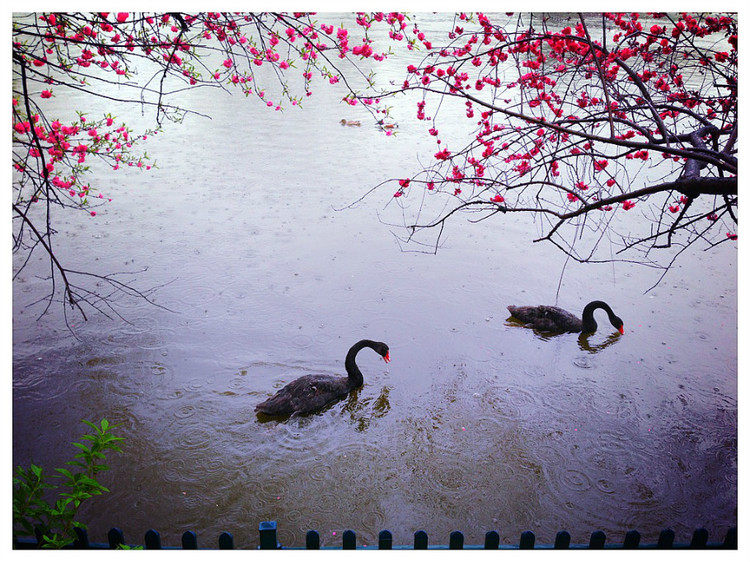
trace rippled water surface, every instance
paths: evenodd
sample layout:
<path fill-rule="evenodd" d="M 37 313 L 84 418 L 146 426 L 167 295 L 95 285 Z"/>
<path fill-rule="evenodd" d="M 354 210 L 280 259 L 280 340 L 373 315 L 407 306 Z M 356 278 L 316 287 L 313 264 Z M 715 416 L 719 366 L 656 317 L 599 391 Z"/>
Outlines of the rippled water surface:
<path fill-rule="evenodd" d="M 104 541 L 108 527 L 119 526 L 136 543 L 150 527 L 160 531 L 164 545 L 176 545 L 183 530 L 195 529 L 203 546 L 215 545 L 221 531 L 231 531 L 238 547 L 255 547 L 259 521 L 277 520 L 282 544 L 302 546 L 307 529 L 319 530 L 324 545 L 340 544 L 342 530 L 355 529 L 359 544 L 372 544 L 381 529 L 391 529 L 397 544 L 409 544 L 416 529 L 426 530 L 432 543 L 446 543 L 451 530 L 464 530 L 467 544 L 482 542 L 486 530 L 497 529 L 503 542 L 516 544 L 521 531 L 534 530 L 538 543 L 552 543 L 558 530 L 568 529 L 574 542 L 587 542 L 592 530 L 602 529 L 611 541 L 621 541 L 628 530 L 639 529 L 645 542 L 654 542 L 662 528 L 673 527 L 678 542 L 688 542 L 695 527 L 706 526 L 712 540 L 720 540 L 737 518 L 737 250 L 726 243 L 712 252 L 686 253 L 658 287 L 647 293 L 659 273 L 634 265 L 566 265 L 557 304 L 577 312 L 592 298 L 607 300 L 625 321 L 625 335 L 616 337 L 604 321 L 587 343 L 573 334 L 545 338 L 507 321 L 507 304 L 554 304 L 565 260 L 553 247 L 531 243 L 537 226 L 513 217 L 471 225 L 459 218 L 449 227 L 444 247 L 435 255 L 409 251 L 392 235 L 402 218 L 387 186 L 351 208 L 343 208 L 384 179 L 411 175 L 432 152 L 411 102 L 395 107 L 399 134 L 387 138 L 333 91 L 319 89 L 303 111 L 270 112 L 255 101 L 203 91 L 185 100 L 213 117 L 192 118 L 148 142 L 159 167 L 146 173 L 104 173 L 95 181 L 114 198 L 96 217 L 64 217 L 58 249 L 71 266 L 103 272 L 147 270 L 123 277 L 142 288 L 158 287 L 152 297 L 161 308 L 129 298 L 118 301 L 125 322 L 95 316 L 69 333 L 57 309 L 38 321 L 39 306 L 28 306 L 44 294 L 44 262 L 34 262 L 13 284 L 13 464 L 62 465 L 84 428 L 82 418 L 120 423 L 126 454 L 109 458 L 112 469 L 103 479 L 113 492 L 84 508 L 93 541 Z M 317 415 L 284 421 L 257 419 L 252 407 L 291 380 L 306 373 L 342 374 L 346 350 L 360 338 L 386 341 L 393 361 L 387 365 L 367 349 L 358 356 L 365 386 Z M 361 128 L 340 127 L 341 117 L 364 120 Z"/>

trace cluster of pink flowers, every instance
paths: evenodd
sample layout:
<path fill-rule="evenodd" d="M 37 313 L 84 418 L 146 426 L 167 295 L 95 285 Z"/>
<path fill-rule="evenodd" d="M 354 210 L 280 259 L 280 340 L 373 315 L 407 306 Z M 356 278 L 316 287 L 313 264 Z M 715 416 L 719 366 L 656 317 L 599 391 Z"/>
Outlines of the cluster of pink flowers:
<path fill-rule="evenodd" d="M 33 115 L 31 119 L 23 119 L 21 113 L 14 111 L 14 145 L 27 147 L 28 157 L 24 166 L 16 163 L 15 167 L 20 172 L 31 174 L 36 173 L 48 178 L 52 186 L 85 204 L 90 196 L 90 187 L 87 185 L 77 189 L 78 179 L 77 172 L 62 177 L 57 171 L 58 166 L 75 170 L 86 163 L 88 155 L 95 154 L 111 159 L 113 169 L 118 169 L 121 162 L 125 161 L 128 165 L 150 170 L 151 164 L 145 164 L 143 158 L 133 159 L 129 153 L 133 146 L 133 140 L 125 126 L 114 127 L 114 119 L 108 115 L 96 122 L 91 122 L 81 114 L 77 123 L 66 125 L 57 120 L 50 121 L 49 127 L 42 126 L 39 114 Z M 13 98 L 14 109 L 18 104 L 18 100 Z M 97 199 L 106 199 L 100 193 Z"/>
<path fill-rule="evenodd" d="M 633 107 L 646 107 L 645 93 L 611 96 L 607 83 L 642 82 L 638 85 L 666 101 L 658 117 L 670 126 L 678 125 L 685 108 L 695 112 L 704 109 L 708 119 L 724 118 L 736 102 L 731 96 L 701 99 L 686 89 L 680 67 L 673 62 L 675 40 L 689 33 L 701 38 L 719 32 L 725 42 L 699 64 L 726 67 L 737 63 L 735 22 L 719 15 L 697 19 L 683 13 L 668 20 L 656 13 L 657 22 L 644 27 L 637 13 L 604 13 L 606 29 L 610 29 L 603 50 L 581 22 L 559 30 L 529 30 L 492 24 L 489 14 L 458 14 L 444 47 L 437 49 L 418 25 L 398 13 L 357 13 L 353 29 L 316 21 L 306 13 L 169 15 L 154 17 L 137 13 L 101 13 L 80 29 L 67 28 L 64 18 L 49 14 L 40 18 L 49 23 L 48 49 L 27 61 L 36 68 L 43 68 L 58 38 L 73 46 L 71 59 L 78 68 L 96 67 L 127 75 L 125 51 L 145 54 L 191 85 L 204 80 L 233 85 L 279 111 L 287 98 L 295 106 L 302 100 L 285 91 L 282 100 L 271 100 L 252 75 L 258 67 L 272 67 L 284 80 L 291 68 L 302 74 L 305 96 L 310 96 L 313 77 L 341 86 L 342 78 L 323 61 L 337 57 L 383 60 L 387 54 L 376 51 L 370 28 L 386 24 L 390 39 L 428 52 L 419 63 L 410 64 L 400 88 L 421 90 L 424 96 L 416 104 L 416 115 L 437 145 L 432 164 L 435 176 L 455 194 L 488 192 L 465 188 L 472 182 L 476 187 L 491 184 L 485 177 L 499 171 L 523 182 L 554 182 L 566 171 L 575 190 L 566 192 L 567 201 L 597 201 L 597 191 L 576 178 L 583 177 L 578 166 L 586 166 L 586 181 L 602 189 L 616 186 L 620 154 L 609 154 L 577 132 L 565 133 L 567 125 L 589 119 L 594 124 L 585 135 L 597 136 L 596 127 L 609 121 L 612 136 L 626 147 L 625 159 L 648 162 L 651 154 L 638 141 L 654 132 L 643 129 L 630 112 Z M 130 147 L 126 131 L 105 131 L 102 125 L 83 125 L 71 134 L 44 132 L 44 149 L 83 165 L 90 154 L 110 150 L 117 168 Z M 465 94 L 463 112 L 476 128 L 476 136 L 466 148 L 452 152 L 443 146 L 436 123 L 437 108 L 431 104 L 434 116 L 427 114 L 427 99 L 434 92 L 451 97 Z M 207 78 L 198 74 L 193 47 L 186 42 L 186 27 L 226 53 Z M 349 91 L 342 99 L 350 106 L 365 102 L 370 110 L 379 99 Z M 13 121 L 16 135 L 30 135 L 33 125 L 23 119 Z M 516 61 L 517 73 L 503 73 L 497 67 L 510 59 Z M 404 196 L 411 180 L 400 180 L 394 197 Z M 570 81 L 588 81 L 587 86 L 571 94 Z M 685 202 L 674 202 L 666 208 L 678 214 Z M 40 93 L 42 100 L 54 96 L 51 86 Z M 37 148 L 29 145 L 30 158 L 40 158 Z M 635 201 L 622 201 L 623 210 L 633 209 Z M 523 140 L 504 143 L 507 133 Z M 505 201 L 499 193 L 490 199 L 496 203 Z M 435 181 L 426 181 L 427 190 L 435 190 Z M 512 112 L 502 110 L 515 104 Z M 263 37 L 255 36 L 262 27 Z"/>
<path fill-rule="evenodd" d="M 398 182 L 399 186 L 399 190 L 398 191 L 394 193 L 393 197 L 397 198 L 403 196 L 405 192 L 405 190 L 409 187 L 411 180 L 409 179 L 400 179 Z"/>

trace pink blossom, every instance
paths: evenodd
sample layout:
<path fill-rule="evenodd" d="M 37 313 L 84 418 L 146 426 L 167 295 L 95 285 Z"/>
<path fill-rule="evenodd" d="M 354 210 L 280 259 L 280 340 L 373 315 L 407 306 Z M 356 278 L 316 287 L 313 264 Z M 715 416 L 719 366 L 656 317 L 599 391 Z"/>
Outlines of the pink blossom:
<path fill-rule="evenodd" d="M 357 45 L 352 49 L 352 53 L 357 56 L 368 57 L 372 55 L 373 51 L 371 47 L 366 44 L 361 45 Z"/>
<path fill-rule="evenodd" d="M 603 170 L 607 167 L 608 163 L 609 162 L 605 159 L 601 159 L 594 162 L 594 169 L 595 171 L 599 171 Z"/>

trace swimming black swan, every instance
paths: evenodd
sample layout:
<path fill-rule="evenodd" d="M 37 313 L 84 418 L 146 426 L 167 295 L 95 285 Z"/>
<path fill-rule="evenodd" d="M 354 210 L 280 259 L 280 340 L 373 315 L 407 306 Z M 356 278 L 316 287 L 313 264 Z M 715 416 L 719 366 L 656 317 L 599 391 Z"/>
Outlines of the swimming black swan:
<path fill-rule="evenodd" d="M 602 301 L 592 301 L 584 307 L 581 319 L 563 309 L 553 306 L 512 306 L 507 307 L 512 316 L 525 323 L 527 327 L 533 328 L 541 331 L 560 332 L 579 332 L 586 333 L 595 332 L 598 327 L 593 315 L 594 310 L 601 308 L 607 312 L 610 321 L 614 327 L 618 329 L 620 333 L 624 334 L 623 320 L 616 316 L 608 304 Z"/>
<path fill-rule="evenodd" d="M 361 340 L 352 346 L 348 352 L 345 361 L 345 366 L 348 377 L 338 377 L 326 375 L 306 375 L 295 380 L 286 385 L 270 398 L 256 406 L 256 412 L 276 416 L 293 414 L 297 415 L 310 413 L 318 410 L 363 384 L 363 376 L 355 361 L 356 356 L 360 350 L 367 347 L 372 349 L 382 356 L 386 363 L 390 361 L 389 348 L 385 343 L 368 340 Z"/>

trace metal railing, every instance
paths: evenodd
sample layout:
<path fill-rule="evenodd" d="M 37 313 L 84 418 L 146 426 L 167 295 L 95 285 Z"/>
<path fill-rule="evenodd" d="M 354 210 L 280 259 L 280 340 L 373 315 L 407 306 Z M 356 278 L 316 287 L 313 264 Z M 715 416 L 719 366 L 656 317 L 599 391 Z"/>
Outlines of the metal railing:
<path fill-rule="evenodd" d="M 571 535 L 566 531 L 557 532 L 554 544 L 536 544 L 536 537 L 532 531 L 522 532 L 518 545 L 502 545 L 497 531 L 488 531 L 485 535 L 484 544 L 465 545 L 463 532 L 455 531 L 450 534 L 448 544 L 430 545 L 427 533 L 421 530 L 414 533 L 413 545 L 394 545 L 392 533 L 387 530 L 380 531 L 376 545 L 358 545 L 355 531 L 347 530 L 342 534 L 340 546 L 322 546 L 319 533 L 313 530 L 306 532 L 305 547 L 283 546 L 278 539 L 276 521 L 264 521 L 259 524 L 259 549 L 316 550 L 322 549 L 371 550 L 411 549 L 416 550 L 541 549 L 737 549 L 737 527 L 730 528 L 721 542 L 709 542 L 709 533 L 703 528 L 695 530 L 689 543 L 675 543 L 675 534 L 670 528 L 661 532 L 656 543 L 643 543 L 639 532 L 633 529 L 626 534 L 622 543 L 607 543 L 606 534 L 599 530 L 592 533 L 588 544 L 571 544 Z M 113 527 L 108 533 L 107 543 L 90 543 L 86 530 L 76 528 L 77 539 L 70 548 L 79 549 L 112 549 L 124 546 L 152 549 L 199 549 L 196 532 L 186 530 L 181 537 L 181 546 L 163 546 L 159 532 L 152 529 L 147 531 L 142 545 L 134 545 L 126 543 L 122 530 Z M 202 548 L 235 549 L 233 534 L 224 531 L 219 537 L 215 547 L 199 547 Z M 37 548 L 41 541 L 41 534 L 35 539 L 14 539 L 14 548 L 21 549 Z"/>

